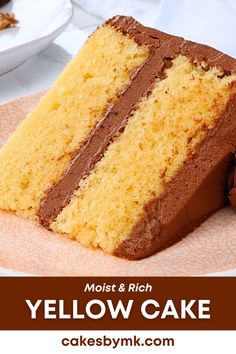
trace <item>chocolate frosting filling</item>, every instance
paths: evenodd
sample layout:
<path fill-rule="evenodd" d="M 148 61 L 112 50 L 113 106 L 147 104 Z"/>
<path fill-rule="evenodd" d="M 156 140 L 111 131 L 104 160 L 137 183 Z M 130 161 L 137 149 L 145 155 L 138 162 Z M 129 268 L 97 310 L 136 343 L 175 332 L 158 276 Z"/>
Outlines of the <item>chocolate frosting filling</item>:
<path fill-rule="evenodd" d="M 147 256 L 162 248 L 167 244 L 189 232 L 216 210 L 227 202 L 227 179 L 233 166 L 233 155 L 236 144 L 236 100 L 234 96 L 228 102 L 226 111 L 219 120 L 219 124 L 213 129 L 208 132 L 206 137 L 196 151 L 195 155 L 190 157 L 174 178 L 165 188 L 165 193 L 160 199 L 152 201 L 146 205 L 143 216 L 134 229 L 130 237 L 121 244 L 114 254 L 121 257 L 136 259 Z M 120 133 L 124 130 L 128 120 L 140 100 L 150 93 L 157 78 L 163 78 L 163 71 L 171 65 L 172 59 L 181 54 L 202 65 L 206 70 L 210 67 L 216 67 L 222 70 L 222 75 L 229 75 L 236 71 L 236 60 L 210 47 L 198 44 L 143 26 L 130 17 L 118 16 L 106 22 L 124 34 L 130 36 L 140 45 L 147 45 L 151 53 L 146 63 L 138 70 L 133 75 L 131 83 L 120 93 L 116 102 L 112 104 L 93 130 L 79 150 L 75 152 L 73 159 L 58 183 L 54 184 L 41 201 L 38 215 L 42 224 L 48 228 L 57 216 L 69 202 L 75 190 L 79 188 L 80 181 L 90 173 L 103 156 L 108 147 Z"/>

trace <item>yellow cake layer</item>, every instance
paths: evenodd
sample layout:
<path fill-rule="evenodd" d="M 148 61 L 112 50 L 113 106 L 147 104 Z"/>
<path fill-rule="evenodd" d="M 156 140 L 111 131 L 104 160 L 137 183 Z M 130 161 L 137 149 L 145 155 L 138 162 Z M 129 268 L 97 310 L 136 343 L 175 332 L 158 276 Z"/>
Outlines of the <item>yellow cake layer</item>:
<path fill-rule="evenodd" d="M 141 103 L 133 116 L 129 118 L 125 131 L 109 147 L 104 157 L 98 164 L 95 169 L 86 179 L 81 181 L 79 188 L 73 197 L 70 204 L 64 209 L 51 226 L 53 230 L 69 234 L 86 246 L 102 247 L 106 252 L 112 253 L 121 242 L 129 236 L 134 226 L 139 220 L 143 213 L 144 205 L 155 197 L 159 197 L 163 193 L 165 183 L 169 181 L 183 164 L 189 154 L 194 152 L 194 148 L 202 140 L 206 133 L 202 128 L 206 125 L 210 130 L 214 126 L 216 119 L 224 110 L 228 99 L 234 88 L 228 84 L 236 79 L 236 75 L 220 77 L 220 73 L 215 69 L 206 71 L 199 65 L 194 65 L 186 57 L 180 56 L 173 61 L 173 66 L 166 70 L 166 78 L 161 81 L 157 81 L 150 96 L 142 99 Z"/>
<path fill-rule="evenodd" d="M 46 192 L 59 178 L 70 162 L 72 153 L 79 148 L 91 130 L 104 113 L 110 102 L 114 101 L 118 92 L 130 82 L 130 74 L 145 62 L 149 55 L 147 47 L 140 47 L 130 38 L 123 35 L 110 26 L 106 25 L 98 29 L 87 41 L 74 60 L 70 63 L 49 92 L 40 102 L 36 108 L 19 127 L 0 152 L 0 208 L 17 211 L 27 217 L 31 218 L 37 213 L 40 201 Z"/>

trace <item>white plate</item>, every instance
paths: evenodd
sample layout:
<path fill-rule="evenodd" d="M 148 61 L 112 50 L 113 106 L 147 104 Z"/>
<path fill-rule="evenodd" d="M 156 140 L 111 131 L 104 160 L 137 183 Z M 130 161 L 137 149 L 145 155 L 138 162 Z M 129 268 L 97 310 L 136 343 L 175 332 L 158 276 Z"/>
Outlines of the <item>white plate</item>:
<path fill-rule="evenodd" d="M 13 12 L 19 21 L 17 27 L 6 29 L 0 31 L 0 75 L 16 67 L 34 55 L 41 51 L 51 43 L 68 25 L 73 13 L 73 9 L 70 0 L 15 0 L 1 8 L 1 11 L 6 12 Z"/>

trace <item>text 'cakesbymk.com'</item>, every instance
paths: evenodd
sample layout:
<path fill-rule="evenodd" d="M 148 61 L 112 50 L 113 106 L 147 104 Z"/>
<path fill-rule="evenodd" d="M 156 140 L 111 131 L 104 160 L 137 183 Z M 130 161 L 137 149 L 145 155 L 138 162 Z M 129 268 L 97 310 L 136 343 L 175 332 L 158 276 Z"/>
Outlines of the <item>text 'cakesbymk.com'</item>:
<path fill-rule="evenodd" d="M 141 338 L 135 335 L 131 337 L 123 337 L 117 338 L 106 336 L 106 335 L 98 337 L 88 337 L 81 335 L 80 336 L 71 338 L 65 338 L 67 337 L 62 338 L 61 342 L 62 346 L 68 347 L 109 347 L 113 349 L 120 347 L 175 347 L 175 342 L 174 338 L 169 338 L 151 337 Z"/>

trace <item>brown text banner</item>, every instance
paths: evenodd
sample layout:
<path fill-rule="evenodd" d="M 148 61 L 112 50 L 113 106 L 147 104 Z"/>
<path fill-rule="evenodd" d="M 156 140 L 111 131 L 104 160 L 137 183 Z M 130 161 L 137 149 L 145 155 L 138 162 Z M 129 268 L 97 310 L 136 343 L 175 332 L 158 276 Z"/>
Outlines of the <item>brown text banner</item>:
<path fill-rule="evenodd" d="M 85 329 L 124 330 L 216 330 L 236 330 L 236 277 L 199 277 L 195 278 L 173 277 L 144 278 L 98 277 L 90 278 L 77 277 L 0 277 L 0 330 L 55 330 L 59 329 L 68 330 Z"/>

